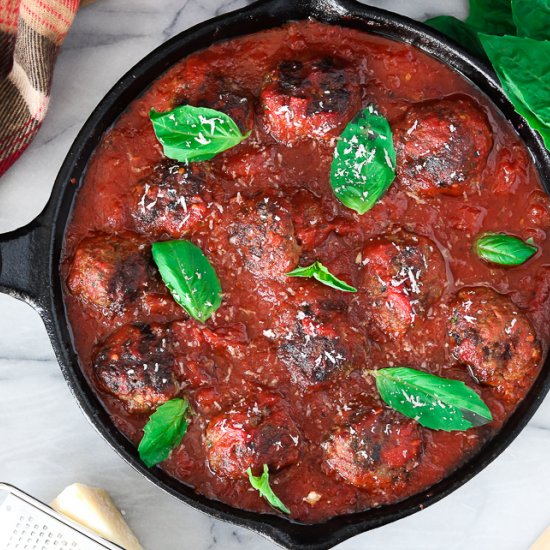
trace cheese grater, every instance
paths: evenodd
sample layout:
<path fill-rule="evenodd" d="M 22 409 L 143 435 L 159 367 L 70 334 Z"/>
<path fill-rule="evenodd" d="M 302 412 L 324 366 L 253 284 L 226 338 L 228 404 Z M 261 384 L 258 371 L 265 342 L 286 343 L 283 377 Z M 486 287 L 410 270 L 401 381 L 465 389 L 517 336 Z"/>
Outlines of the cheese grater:
<path fill-rule="evenodd" d="M 49 507 L 16 488 L 4 483 L 0 483 L 0 550 L 98 550 L 102 549 L 117 550 L 123 550 L 119 546 L 105 540 L 96 534 L 55 511 Z"/>

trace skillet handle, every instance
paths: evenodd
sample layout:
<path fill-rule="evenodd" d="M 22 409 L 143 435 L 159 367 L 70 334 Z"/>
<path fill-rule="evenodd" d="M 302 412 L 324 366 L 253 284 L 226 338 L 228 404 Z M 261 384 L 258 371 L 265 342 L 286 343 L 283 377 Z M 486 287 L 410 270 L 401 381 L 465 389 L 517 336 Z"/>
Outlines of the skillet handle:
<path fill-rule="evenodd" d="M 0 292 L 4 293 L 28 303 L 40 312 L 46 307 L 49 294 L 49 243 L 51 230 L 42 213 L 27 225 L 8 233 L 0 234 Z"/>

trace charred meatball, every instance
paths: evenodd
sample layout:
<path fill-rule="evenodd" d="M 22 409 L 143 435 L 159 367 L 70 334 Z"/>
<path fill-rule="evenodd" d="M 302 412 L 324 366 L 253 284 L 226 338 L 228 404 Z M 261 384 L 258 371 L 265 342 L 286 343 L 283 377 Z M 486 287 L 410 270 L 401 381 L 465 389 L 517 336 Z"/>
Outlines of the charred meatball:
<path fill-rule="evenodd" d="M 461 290 L 453 306 L 448 328 L 452 356 L 460 363 L 467 367 L 471 375 L 477 382 L 494 388 L 507 401 L 514 402 L 522 398 L 532 379 L 541 358 L 541 347 L 534 330 L 529 321 L 508 298 L 484 287 Z"/>
<path fill-rule="evenodd" d="M 134 413 L 147 413 L 177 395 L 179 390 L 178 375 L 180 368 L 176 357 L 167 342 L 168 334 L 166 326 L 157 324 L 127 325 L 122 327 L 106 339 L 97 349 L 93 359 L 93 373 L 99 388 L 123 401 L 128 411 Z"/>
<path fill-rule="evenodd" d="M 300 456 L 300 442 L 299 431 L 286 410 L 282 401 L 276 395 L 261 393 L 246 402 L 242 401 L 227 411 L 213 418 L 206 429 L 205 440 L 209 465 L 212 471 L 221 476 L 232 478 L 241 478 L 246 476 L 246 470 L 250 467 L 256 473 L 260 472 L 264 464 L 268 465 L 270 471 L 276 471 L 296 463 Z"/>
<path fill-rule="evenodd" d="M 363 249 L 361 257 L 363 265 L 359 287 L 358 303 L 363 310 L 367 312 L 371 323 L 372 335 L 382 340 L 398 338 L 404 334 L 414 322 L 417 316 L 422 314 L 442 295 L 446 278 L 446 269 L 444 260 L 434 243 L 425 237 L 409 233 L 401 232 L 394 235 L 375 237 Z"/>
<path fill-rule="evenodd" d="M 411 107 L 393 128 L 397 155 L 397 174 L 401 182 L 415 194 L 423 196 L 434 196 L 440 194 L 457 196 L 463 193 L 472 182 L 481 175 L 492 147 L 492 132 L 485 114 L 481 110 L 471 99 L 464 97 L 454 97 L 423 103 Z"/>
<path fill-rule="evenodd" d="M 263 196 L 248 200 L 240 199 L 233 200 L 228 209 L 228 217 L 232 217 L 227 228 L 229 242 L 241 257 L 247 270 L 258 278 L 282 279 L 288 271 L 294 268 L 298 261 L 300 250 L 295 238 L 293 224 L 289 210 L 282 200 L 267 196 Z"/>
<path fill-rule="evenodd" d="M 417 423 L 399 416 L 392 411 L 386 410 L 374 410 L 347 426 L 337 428 L 323 445 L 324 455 L 324 469 L 331 473 L 339 476 L 353 486 L 371 491 L 389 491 L 406 482 L 408 475 L 419 463 L 423 449 L 422 431 Z"/>
<path fill-rule="evenodd" d="M 98 234 L 83 240 L 76 249 L 67 277 L 67 285 L 72 294 L 86 304 L 90 304 L 104 313 L 110 315 L 120 313 L 124 310 L 126 304 L 135 301 L 141 292 L 148 286 L 150 275 L 149 261 L 146 252 L 146 245 L 133 234 L 111 235 Z"/>
<path fill-rule="evenodd" d="M 296 307 L 289 306 L 285 314 L 280 317 L 277 327 L 274 333 L 278 344 L 278 358 L 288 370 L 294 383 L 304 387 L 322 384 L 329 381 L 359 365 L 364 367 L 366 363 L 367 343 L 361 334 L 350 327 L 346 317 L 347 305 L 343 302 L 321 300 L 305 300 Z"/>
<path fill-rule="evenodd" d="M 185 235 L 205 218 L 210 210 L 213 201 L 212 192 L 205 180 L 204 176 L 195 165 L 187 165 L 167 160 L 157 165 L 151 174 L 140 182 L 132 191 L 134 208 L 132 214 L 136 230 L 147 235 L 158 237 L 165 235 L 175 238 L 180 238 Z"/>
<path fill-rule="evenodd" d="M 344 62 L 338 59 L 325 58 L 304 61 L 296 60 L 282 61 L 276 69 L 268 75 L 260 96 L 265 128 L 276 140 L 290 146 L 303 139 L 337 135 L 344 124 L 349 121 L 360 106 L 359 88 L 356 78 Z"/>

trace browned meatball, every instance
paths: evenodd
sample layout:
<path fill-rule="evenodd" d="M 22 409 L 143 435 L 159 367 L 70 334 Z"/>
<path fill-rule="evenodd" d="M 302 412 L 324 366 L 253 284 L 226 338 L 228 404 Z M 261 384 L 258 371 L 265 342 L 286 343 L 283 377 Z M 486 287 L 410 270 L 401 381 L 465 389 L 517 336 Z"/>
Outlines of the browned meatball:
<path fill-rule="evenodd" d="M 360 108 L 360 100 L 359 87 L 355 76 L 348 66 L 340 59 L 325 58 L 309 60 L 290 60 L 282 61 L 275 70 L 268 75 L 260 96 L 265 128 L 276 140 L 290 146 L 301 140 L 338 135 L 342 128 Z"/>
<path fill-rule="evenodd" d="M 265 463 L 272 472 L 296 463 L 300 456 L 300 437 L 298 429 L 289 415 L 281 399 L 274 394 L 261 393 L 240 402 L 227 411 L 213 418 L 208 425 L 205 435 L 205 441 L 209 466 L 218 475 L 231 478 L 247 477 L 246 471 L 250 466 L 255 473 L 260 472 Z"/>
<path fill-rule="evenodd" d="M 413 105 L 393 127 L 394 138 L 397 154 L 397 174 L 401 182 L 417 195 L 432 196 L 443 194 L 456 196 L 462 194 L 474 180 L 480 176 L 485 166 L 493 142 L 491 129 L 486 116 L 473 100 L 460 96 Z"/>
<path fill-rule="evenodd" d="M 529 321 L 508 298 L 484 287 L 478 287 L 460 291 L 453 305 L 448 327 L 452 355 L 457 361 L 466 366 L 474 379 L 479 383 L 492 387 L 507 400 L 512 402 L 522 398 L 532 379 L 541 358 L 541 346 Z"/>
<path fill-rule="evenodd" d="M 324 455 L 324 469 L 343 478 L 346 482 L 359 488 L 371 491 L 389 491 L 406 483 L 409 472 L 418 466 L 423 450 L 423 441 L 421 428 L 417 423 L 388 410 L 374 409 L 356 421 L 344 427 L 337 428 L 323 445 Z"/>
<path fill-rule="evenodd" d="M 286 273 L 295 267 L 299 258 L 300 250 L 295 238 L 292 220 L 288 209 L 283 200 L 268 196 L 261 196 L 254 199 L 234 199 L 227 210 L 228 222 L 227 231 L 229 242 L 242 258 L 245 268 L 258 278 L 275 279 L 282 280 Z"/>
<path fill-rule="evenodd" d="M 187 166 L 176 161 L 166 160 L 156 166 L 150 175 L 143 179 L 132 191 L 133 203 L 132 215 L 135 225 L 135 229 L 141 233 L 156 237 L 167 235 L 174 238 L 180 238 L 185 235 L 207 216 L 211 208 L 213 201 L 212 192 L 205 180 L 204 174 L 194 165 Z"/>
<path fill-rule="evenodd" d="M 337 378 L 339 374 L 346 373 L 359 366 L 363 368 L 366 364 L 368 344 L 362 334 L 350 327 L 347 315 L 347 306 L 345 302 L 325 300 L 321 295 L 312 294 L 308 297 L 307 293 L 298 305 L 288 304 L 282 307 L 283 311 L 276 322 L 273 334 L 278 348 L 277 352 L 279 360 L 286 366 L 294 383 L 305 387 L 318 385 Z M 321 288 L 320 293 L 325 291 Z"/>
<path fill-rule="evenodd" d="M 68 272 L 67 285 L 72 294 L 86 304 L 90 304 L 106 315 L 121 313 L 127 304 L 135 301 L 141 292 L 148 286 L 150 278 L 150 266 L 146 245 L 133 234 L 115 235 L 99 234 L 85 239 L 78 245 Z"/>
<path fill-rule="evenodd" d="M 398 338 L 404 334 L 415 321 L 417 316 L 422 315 L 441 295 L 446 283 L 446 268 L 444 260 L 434 243 L 428 238 L 410 233 L 401 232 L 396 234 L 377 237 L 366 244 L 362 252 L 362 269 L 357 302 L 363 311 L 367 312 L 371 323 L 371 334 L 381 340 Z"/>
<path fill-rule="evenodd" d="M 178 380 L 181 367 L 173 351 L 167 326 L 156 324 L 125 325 L 108 337 L 96 350 L 93 360 L 93 372 L 99 388 L 123 401 L 128 411 L 135 413 L 149 412 L 178 394 L 180 385 Z"/>

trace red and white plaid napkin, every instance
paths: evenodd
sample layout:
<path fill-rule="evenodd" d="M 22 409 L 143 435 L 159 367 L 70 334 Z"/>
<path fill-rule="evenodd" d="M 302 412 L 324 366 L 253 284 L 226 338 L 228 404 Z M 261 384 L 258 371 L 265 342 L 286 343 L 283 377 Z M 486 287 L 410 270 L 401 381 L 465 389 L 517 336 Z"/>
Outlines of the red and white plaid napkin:
<path fill-rule="evenodd" d="M 80 0 L 0 0 L 0 176 L 13 164 L 31 142 L 43 122 L 47 110 L 55 60 L 80 4 Z"/>

